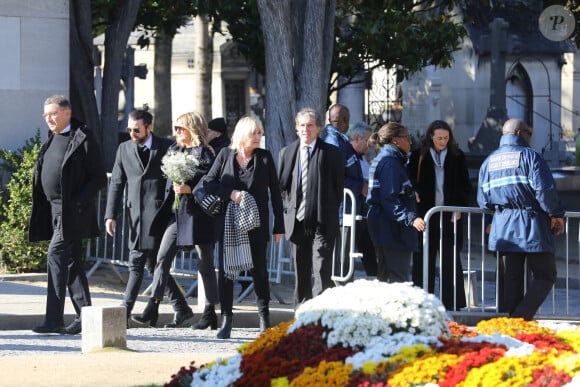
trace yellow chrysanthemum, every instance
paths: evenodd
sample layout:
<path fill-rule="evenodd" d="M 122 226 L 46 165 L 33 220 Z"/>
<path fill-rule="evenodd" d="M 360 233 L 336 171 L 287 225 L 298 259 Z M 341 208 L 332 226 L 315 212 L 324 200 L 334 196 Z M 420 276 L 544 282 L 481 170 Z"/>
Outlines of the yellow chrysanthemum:
<path fill-rule="evenodd" d="M 580 374 L 580 353 L 564 353 L 557 357 L 552 356 L 548 359 L 548 363 L 554 366 L 557 371 L 563 371 L 572 377 Z"/>
<path fill-rule="evenodd" d="M 533 334 L 554 334 L 549 328 L 540 327 L 538 323 L 534 321 L 527 321 L 521 318 L 511 318 L 501 317 L 487 320 L 483 320 L 476 324 L 476 329 L 482 334 L 486 334 L 490 335 L 497 333 L 507 335 L 512 337 L 520 333 Z"/>
<path fill-rule="evenodd" d="M 375 373 L 378 364 L 376 363 L 371 362 L 367 362 L 361 367 L 361 371 L 366 374 L 371 374 Z"/>
<path fill-rule="evenodd" d="M 352 369 L 352 364 L 344 364 L 341 362 L 336 361 L 332 362 L 327 362 L 322 360 L 316 368 L 309 367 L 305 368 L 302 374 L 291 381 L 290 386 L 295 387 L 328 386 L 333 386 L 340 387 L 348 385 L 349 380 Z"/>
<path fill-rule="evenodd" d="M 287 334 L 288 328 L 295 320 L 290 320 L 292 321 L 283 322 L 274 327 L 270 328 L 266 332 L 262 334 L 252 342 L 242 348 L 240 352 L 244 355 L 250 355 L 258 351 L 262 351 L 275 345 Z"/>
<path fill-rule="evenodd" d="M 444 378 L 449 368 L 459 363 L 464 357 L 453 354 L 440 354 L 438 355 L 427 355 L 409 364 L 394 372 L 388 381 L 389 386 L 395 387 L 399 386 L 404 387 L 415 385 L 421 385 L 427 383 L 437 383 Z"/>
<path fill-rule="evenodd" d="M 555 334 L 556 338 L 562 340 L 567 344 L 571 346 L 576 352 L 580 352 L 580 329 L 576 329 L 578 330 L 570 331 L 572 330 L 561 331 Z"/>
<path fill-rule="evenodd" d="M 548 355 L 541 352 L 534 352 L 530 356 L 520 357 L 504 357 L 496 361 L 471 370 L 465 380 L 459 386 L 469 387 L 490 386 L 498 387 L 519 386 L 523 386 L 533 381 L 532 375 L 535 369 L 542 368 L 545 364 Z"/>
<path fill-rule="evenodd" d="M 271 387 L 289 387 L 290 385 L 288 378 L 285 376 L 277 378 L 271 380 Z"/>
<path fill-rule="evenodd" d="M 417 359 L 429 354 L 434 354 L 435 352 L 434 350 L 422 344 L 420 344 L 413 346 L 403 346 L 399 353 L 389 358 L 389 361 L 394 362 L 400 361 L 404 364 L 407 364 L 413 362 Z"/>

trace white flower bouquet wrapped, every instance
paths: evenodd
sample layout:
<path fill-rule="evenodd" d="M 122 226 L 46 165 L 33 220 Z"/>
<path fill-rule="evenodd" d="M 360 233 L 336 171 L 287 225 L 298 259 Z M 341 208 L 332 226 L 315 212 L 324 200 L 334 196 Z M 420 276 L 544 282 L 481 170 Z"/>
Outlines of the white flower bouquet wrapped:
<path fill-rule="evenodd" d="M 194 156 L 186 152 L 182 152 L 171 150 L 166 153 L 162 159 L 161 169 L 164 174 L 175 183 L 184 184 L 200 172 L 200 161 Z M 174 208 L 179 207 L 179 198 L 177 194 L 175 197 Z"/>

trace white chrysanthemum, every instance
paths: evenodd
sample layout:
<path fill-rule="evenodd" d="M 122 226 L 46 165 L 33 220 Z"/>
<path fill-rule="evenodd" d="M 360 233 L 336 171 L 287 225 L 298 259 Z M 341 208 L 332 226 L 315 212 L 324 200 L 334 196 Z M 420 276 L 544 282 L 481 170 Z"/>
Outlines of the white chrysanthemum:
<path fill-rule="evenodd" d="M 578 325 L 566 322 L 548 321 L 538 321 L 538 324 L 540 327 L 547 328 L 557 333 L 563 331 L 573 331 L 577 329 Z"/>
<path fill-rule="evenodd" d="M 505 345 L 508 349 L 504 356 L 509 357 L 521 357 L 530 355 L 535 349 L 534 345 L 518 340 L 510 336 L 504 335 L 497 333 L 492 334 L 494 335 L 481 335 L 474 337 L 465 337 L 461 338 L 461 342 L 476 342 L 478 343 L 485 342 L 493 344 Z"/>
<path fill-rule="evenodd" d="M 361 279 L 343 286 L 329 289 L 300 306 L 296 312 L 296 322 L 289 328 L 290 333 L 299 327 L 316 324 L 329 328 L 327 343 L 329 347 L 337 345 L 365 348 L 374 336 L 389 336 L 403 331 L 413 335 L 436 337 L 450 333 L 445 322 L 446 318 L 445 308 L 437 297 L 407 283 L 387 283 L 376 280 L 372 281 Z"/>
<path fill-rule="evenodd" d="M 192 374 L 193 378 L 191 384 L 192 387 L 204 386 L 211 387 L 228 386 L 234 383 L 237 379 L 241 377 L 240 366 L 242 358 L 241 354 L 236 354 L 235 356 L 225 359 L 218 358 L 215 364 L 209 368 L 204 368 Z"/>
<path fill-rule="evenodd" d="M 398 354 L 403 347 L 410 347 L 422 344 L 426 347 L 434 346 L 440 346 L 441 342 L 436 337 L 422 336 L 418 336 L 404 332 L 400 332 L 392 335 L 384 335 L 371 338 L 364 350 L 356 353 L 352 356 L 345 359 L 345 364 L 353 364 L 353 369 L 358 370 L 366 363 L 371 362 L 376 364 L 387 360 L 394 355 Z"/>

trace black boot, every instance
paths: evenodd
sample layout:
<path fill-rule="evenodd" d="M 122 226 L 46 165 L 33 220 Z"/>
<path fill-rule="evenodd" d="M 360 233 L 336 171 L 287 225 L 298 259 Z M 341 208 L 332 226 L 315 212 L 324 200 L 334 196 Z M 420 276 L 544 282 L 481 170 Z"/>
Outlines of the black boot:
<path fill-rule="evenodd" d="M 260 333 L 266 332 L 267 329 L 271 327 L 269 316 L 269 313 L 260 313 L 259 316 L 259 327 Z"/>
<path fill-rule="evenodd" d="M 217 335 L 217 338 L 222 339 L 229 339 L 231 335 L 231 332 L 233 320 L 233 316 L 229 315 L 225 315 L 223 316 L 222 317 L 222 323 L 221 328 Z"/>
<path fill-rule="evenodd" d="M 174 328 L 181 327 L 185 321 L 186 321 L 194 317 L 194 313 L 190 308 L 189 310 L 183 311 L 178 311 L 174 313 L 174 317 L 172 322 L 169 323 L 164 325 L 164 328 Z"/>
<path fill-rule="evenodd" d="M 160 300 L 154 298 L 150 298 L 144 310 L 140 316 L 131 316 L 131 320 L 136 323 L 142 326 L 147 326 L 156 327 L 157 322 L 159 315 L 158 309 L 159 309 Z"/>
<path fill-rule="evenodd" d="M 217 330 L 218 321 L 217 316 L 215 312 L 215 305 L 206 305 L 204 309 L 203 313 L 200 319 L 197 323 L 192 326 L 193 329 L 206 330 L 209 326 L 213 330 Z"/>

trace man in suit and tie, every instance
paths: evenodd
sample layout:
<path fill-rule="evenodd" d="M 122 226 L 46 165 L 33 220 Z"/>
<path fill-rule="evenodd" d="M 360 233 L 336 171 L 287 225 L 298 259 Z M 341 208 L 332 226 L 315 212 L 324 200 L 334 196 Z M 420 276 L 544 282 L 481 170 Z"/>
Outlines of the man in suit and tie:
<path fill-rule="evenodd" d="M 117 216 L 121 213 L 123 193 L 126 185 L 127 189 L 126 205 L 129 210 L 129 276 L 122 305 L 127 308 L 127 317 L 129 316 L 135 303 L 142 283 L 145 266 L 151 274 L 154 270 L 157 253 L 162 235 L 150 235 L 150 228 L 155 215 L 164 200 L 167 180 L 161 170 L 161 161 L 173 140 L 158 137 L 153 134 L 152 114 L 144 110 L 131 111 L 128 121 L 128 129 L 131 139 L 119 144 L 109 187 L 105 217 L 105 225 L 108 235 L 114 236 Z M 193 317 L 193 312 L 186 302 L 174 278 L 170 276 L 167 285 L 170 301 L 177 313 Z"/>
<path fill-rule="evenodd" d="M 333 286 L 331 278 L 334 243 L 339 231 L 339 207 L 342 200 L 344 181 L 344 161 L 341 152 L 335 147 L 326 143 L 318 138 L 322 125 L 321 116 L 312 108 L 305 108 L 296 113 L 295 124 L 299 139 L 282 149 L 279 155 L 279 177 L 284 205 L 284 217 L 286 238 L 292 243 L 292 251 L 295 268 L 295 305 L 299 304 L 319 294 L 324 290 Z"/>

